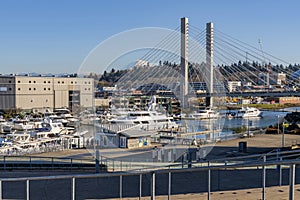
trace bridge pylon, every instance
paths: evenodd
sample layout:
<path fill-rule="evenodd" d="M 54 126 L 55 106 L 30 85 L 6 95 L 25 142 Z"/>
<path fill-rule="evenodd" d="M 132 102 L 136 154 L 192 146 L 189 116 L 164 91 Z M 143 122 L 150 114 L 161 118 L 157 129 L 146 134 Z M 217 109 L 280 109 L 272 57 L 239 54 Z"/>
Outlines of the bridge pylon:
<path fill-rule="evenodd" d="M 211 94 L 213 94 L 214 90 L 214 66 L 213 68 L 214 60 L 214 37 L 213 24 L 214 23 L 210 22 L 206 24 L 206 70 L 204 71 L 208 72 L 206 74 L 207 85 L 208 93 Z M 213 107 L 213 97 L 210 95 L 210 96 L 206 98 L 206 106 Z"/>

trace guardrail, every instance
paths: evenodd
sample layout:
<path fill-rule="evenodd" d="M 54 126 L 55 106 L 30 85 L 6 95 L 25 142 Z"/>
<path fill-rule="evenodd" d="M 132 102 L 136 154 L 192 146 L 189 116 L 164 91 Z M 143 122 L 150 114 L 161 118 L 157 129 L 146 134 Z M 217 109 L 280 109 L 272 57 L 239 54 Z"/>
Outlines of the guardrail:
<path fill-rule="evenodd" d="M 89 169 L 94 170 L 95 168 L 95 160 L 89 159 L 64 158 L 54 157 L 31 156 L 30 156 L 1 156 L 0 159 L 0 169 L 7 170 L 16 170 L 20 169 L 33 170 L 58 170 L 56 169 L 65 170 L 74 170 L 78 169 L 82 170 L 86 169 L 87 170 Z"/>
<path fill-rule="evenodd" d="M 280 161 L 272 161 L 266 162 L 264 157 L 263 161 L 252 163 L 231 165 L 213 166 L 209 166 L 185 169 L 175 169 L 150 171 L 144 171 L 129 173 L 116 173 L 96 174 L 74 175 L 49 176 L 41 177 L 4 178 L 0 178 L 0 199 L 12 197 L 6 193 L 10 191 L 3 190 L 4 185 L 8 182 L 25 182 L 25 199 L 39 199 L 33 195 L 35 188 L 30 186 L 37 181 L 58 181 L 65 178 L 70 184 L 67 198 L 74 200 L 77 198 L 88 198 L 87 196 L 83 196 L 84 190 L 82 182 L 90 188 L 95 185 L 92 179 L 98 179 L 105 181 L 112 180 L 109 184 L 105 184 L 107 191 L 103 190 L 106 189 L 98 186 L 95 188 L 98 194 L 92 194 L 95 196 L 88 192 L 89 198 L 97 198 L 101 197 L 101 199 L 110 198 L 122 198 L 126 195 L 127 197 L 125 188 L 132 190 L 129 196 L 133 194 L 140 199 L 144 196 L 150 195 L 152 200 L 155 199 L 156 193 L 162 187 L 155 185 L 162 182 L 166 182 L 164 193 L 170 199 L 173 193 L 179 194 L 183 188 L 185 193 L 206 192 L 207 194 L 207 199 L 210 200 L 210 196 L 213 188 L 221 181 L 220 177 L 216 178 L 212 173 L 218 171 L 226 172 L 227 170 L 233 173 L 237 170 L 243 169 L 244 170 L 255 168 L 257 173 L 261 175 L 261 183 L 259 184 L 262 190 L 261 193 L 261 199 L 266 199 L 266 178 L 273 178 L 271 173 L 279 173 L 278 186 L 282 186 L 282 173 L 284 167 L 289 169 L 289 199 L 294 200 L 296 165 L 300 165 L 300 160 Z M 177 178 L 171 178 L 179 173 L 185 173 L 195 175 L 200 173 L 207 176 L 203 176 L 203 180 L 188 180 L 194 186 L 194 182 L 198 182 L 198 191 L 193 190 L 188 191 L 189 184 L 176 183 Z M 125 187 L 133 182 L 138 182 L 138 187 L 132 188 Z M 128 178 L 129 177 L 138 178 L 139 181 Z M 112 188 L 118 189 L 112 193 L 110 190 Z M 150 191 L 147 192 L 147 187 L 144 186 L 150 186 Z M 272 171 L 268 172 L 269 177 L 267 177 L 267 169 Z M 50 191 L 54 196 L 56 191 Z M 178 191 L 173 191 L 176 187 Z M 109 195 L 105 197 L 104 193 Z M 55 184 L 59 188 L 59 184 Z M 114 188 L 117 184 L 118 188 Z M 48 185 L 46 189 L 50 189 Z M 61 197 L 56 196 L 56 199 Z M 102 181 L 97 180 L 98 183 Z M 63 190 L 65 194 L 67 191 Z M 254 176 L 251 173 L 250 176 Z M 246 182 L 248 180 L 242 180 Z M 19 191 L 13 191 L 16 193 Z M 203 181 L 202 184 L 199 183 Z"/>
<path fill-rule="evenodd" d="M 149 170 L 164 169 L 169 169 L 186 168 L 194 166 L 195 167 L 199 167 L 208 166 L 208 162 L 211 166 L 214 165 L 218 166 L 221 165 L 230 165 L 240 163 L 246 163 L 244 164 L 262 161 L 264 158 L 268 161 L 279 161 L 291 159 L 300 158 L 300 150 L 282 151 L 279 148 L 278 150 L 263 154 L 257 154 L 242 156 L 231 157 L 216 159 L 206 160 L 200 159 L 192 160 L 194 161 L 188 159 L 188 149 L 179 159 L 178 157 L 177 163 L 161 162 L 157 160 L 153 159 L 149 160 L 141 161 L 138 159 L 132 159 L 122 160 L 110 158 L 103 156 L 100 157 L 100 163 L 105 166 L 107 171 L 113 172 L 122 171 Z"/>
<path fill-rule="evenodd" d="M 133 171 L 140 170 L 147 171 L 161 169 L 172 169 L 192 167 L 200 167 L 207 166 L 208 164 L 217 166 L 222 165 L 230 165 L 240 163 L 249 163 L 262 161 L 265 156 L 267 161 L 276 161 L 300 158 L 300 150 L 286 151 L 281 151 L 278 149 L 277 151 L 273 151 L 269 153 L 234 157 L 230 157 L 219 159 L 207 160 L 197 159 L 193 161 L 188 159 L 188 151 L 177 160 L 177 163 L 170 164 L 169 162 L 163 162 L 153 159 L 146 160 L 143 162 L 138 159 L 120 160 L 118 159 L 108 158 L 104 156 L 100 156 L 100 169 L 111 172 Z M 49 157 L 37 156 L 0 156 L 0 170 L 16 170 L 20 169 L 33 170 L 55 170 L 59 169 L 64 170 L 95 170 L 95 161 L 94 159 Z"/>

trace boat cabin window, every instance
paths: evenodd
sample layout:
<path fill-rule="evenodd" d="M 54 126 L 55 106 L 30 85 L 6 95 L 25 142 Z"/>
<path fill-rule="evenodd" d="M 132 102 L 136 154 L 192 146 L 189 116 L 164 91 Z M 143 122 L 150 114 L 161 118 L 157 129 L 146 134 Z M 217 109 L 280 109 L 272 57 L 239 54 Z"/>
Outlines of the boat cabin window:
<path fill-rule="evenodd" d="M 206 113 L 206 111 L 204 110 L 200 110 L 199 113 Z"/>
<path fill-rule="evenodd" d="M 148 113 L 129 113 L 129 116 L 132 117 L 139 117 L 146 116 L 150 116 L 150 114 Z"/>
<path fill-rule="evenodd" d="M 168 122 L 168 119 L 159 119 L 161 120 L 157 120 L 157 122 Z"/>

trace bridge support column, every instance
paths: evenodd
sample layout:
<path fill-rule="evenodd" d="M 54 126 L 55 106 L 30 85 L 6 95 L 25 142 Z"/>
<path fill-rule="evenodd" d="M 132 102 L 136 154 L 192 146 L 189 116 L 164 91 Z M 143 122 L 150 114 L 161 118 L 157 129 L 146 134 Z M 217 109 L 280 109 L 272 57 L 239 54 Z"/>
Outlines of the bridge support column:
<path fill-rule="evenodd" d="M 206 73 L 206 80 L 208 92 L 211 94 L 213 94 L 214 90 L 213 86 L 214 81 L 213 80 L 214 76 L 214 72 L 213 63 L 214 63 L 213 58 L 214 51 L 213 50 L 213 34 L 214 36 L 213 29 L 213 24 L 214 23 L 210 22 L 206 24 Z M 213 98 L 210 94 L 210 96 L 206 98 L 206 106 L 213 107 Z"/>
<path fill-rule="evenodd" d="M 181 107 L 186 107 L 187 103 L 188 85 L 188 18 L 181 18 L 181 71 L 182 75 L 181 88 L 181 98 L 182 103 Z"/>

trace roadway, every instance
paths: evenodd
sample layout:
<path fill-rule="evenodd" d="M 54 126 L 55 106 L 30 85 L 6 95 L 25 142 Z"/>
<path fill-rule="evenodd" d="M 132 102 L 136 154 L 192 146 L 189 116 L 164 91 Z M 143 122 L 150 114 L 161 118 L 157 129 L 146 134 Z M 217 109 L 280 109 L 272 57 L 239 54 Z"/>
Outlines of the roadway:
<path fill-rule="evenodd" d="M 268 90 L 270 91 L 265 90 L 267 91 L 251 91 L 243 92 L 229 92 L 211 93 L 213 94 L 207 93 L 199 93 L 195 96 L 200 97 L 211 97 L 209 96 L 218 97 L 222 97 L 226 96 L 231 97 L 254 97 L 252 96 L 259 97 L 277 97 L 296 96 L 300 96 L 300 91 L 276 91 Z"/>

